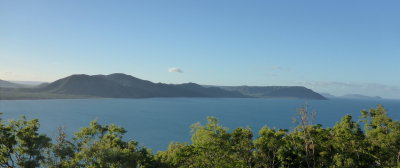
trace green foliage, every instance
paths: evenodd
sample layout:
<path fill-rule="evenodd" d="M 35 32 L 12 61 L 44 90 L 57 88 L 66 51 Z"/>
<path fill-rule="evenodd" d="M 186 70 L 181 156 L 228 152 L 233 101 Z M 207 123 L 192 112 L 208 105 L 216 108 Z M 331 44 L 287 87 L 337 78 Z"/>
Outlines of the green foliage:
<path fill-rule="evenodd" d="M 259 137 L 253 141 L 256 149 L 254 153 L 254 154 L 256 161 L 256 167 L 278 167 L 283 164 L 284 160 L 288 158 L 285 156 L 289 154 L 285 152 L 287 151 L 287 149 L 291 149 L 287 146 L 288 143 L 286 138 L 285 138 L 287 134 L 287 131 L 283 130 L 277 130 L 264 126 L 259 132 Z"/>
<path fill-rule="evenodd" d="M 122 141 L 123 136 L 126 132 L 125 129 L 115 125 L 108 125 L 102 126 L 96 121 L 92 121 L 89 127 L 81 129 L 79 132 L 75 133 L 74 142 L 76 145 L 71 147 L 69 143 L 63 142 L 58 144 L 58 148 L 54 149 L 61 149 L 61 151 L 54 150 L 54 153 L 59 155 L 61 161 L 57 166 L 66 167 L 107 168 L 114 168 L 123 167 L 127 168 L 146 167 L 151 166 L 148 162 L 152 160 L 152 154 L 144 148 L 140 149 L 137 142 L 133 141 Z M 71 149 L 75 152 L 72 154 L 70 153 Z"/>
<path fill-rule="evenodd" d="M 0 167 L 11 168 L 17 167 L 26 168 L 44 167 L 59 168 L 184 168 L 326 168 L 400 168 L 400 122 L 391 120 L 384 107 L 379 105 L 376 109 L 362 110 L 362 116 L 360 121 L 354 121 L 352 116 L 346 115 L 331 128 L 325 128 L 320 125 L 312 125 L 313 113 L 309 113 L 306 107 L 299 108 L 298 126 L 292 130 L 273 129 L 266 126 L 261 129 L 255 138 L 250 128 L 237 128 L 231 131 L 219 124 L 217 119 L 209 116 L 205 126 L 198 123 L 192 125 L 192 143 L 181 143 L 177 142 L 171 143 L 166 151 L 160 151 L 154 156 L 150 150 L 139 146 L 138 142 L 130 140 L 125 141 L 123 136 L 126 132 L 124 128 L 114 125 L 101 125 L 96 121 L 92 121 L 89 126 L 75 133 L 70 140 L 64 130 L 60 127 L 58 136 L 52 141 L 49 137 L 38 133 L 39 123 L 38 119 L 28 120 L 23 116 L 20 120 L 5 122 L 0 118 Z M 364 124 L 364 130 L 360 128 L 360 124 Z"/>
<path fill-rule="evenodd" d="M 38 134 L 39 124 L 38 119 L 28 120 L 24 117 L 19 120 L 15 121 L 11 121 L 7 124 L 0 120 L 0 167 L 11 168 L 17 167 L 26 168 L 44 167 L 63 168 L 138 168 L 159 167 L 160 164 L 154 160 L 154 156 L 148 149 L 139 147 L 137 142 L 133 141 L 124 141 L 123 136 L 126 131 L 122 128 L 115 125 L 108 125 L 102 126 L 96 121 L 91 122 L 90 126 L 82 129 L 76 133 L 72 141 L 68 140 L 66 134 L 63 129 L 59 129 L 59 134 L 56 138 L 54 144 L 51 143 L 51 139 L 45 135 Z"/>
<path fill-rule="evenodd" d="M 48 157 L 47 164 L 50 167 L 68 167 L 68 162 L 72 160 L 75 154 L 75 146 L 72 142 L 67 139 L 67 135 L 65 132 L 64 128 L 60 127 L 58 130 L 58 135 L 56 138 L 56 143 L 52 145 L 52 146 L 47 152 Z"/>
<path fill-rule="evenodd" d="M 171 143 L 166 151 L 161 151 L 157 153 L 156 158 L 161 164 L 162 162 L 164 168 L 183 167 L 193 167 L 194 163 L 194 157 L 195 155 L 193 146 L 190 145 L 185 143 L 180 143 L 174 142 L 176 143 Z"/>
<path fill-rule="evenodd" d="M 327 167 L 334 168 L 359 168 L 400 167 L 400 125 L 398 121 L 393 121 L 387 116 L 386 111 L 381 105 L 375 109 L 371 109 L 369 112 L 363 111 L 363 121 L 365 124 L 365 133 L 360 127 L 360 122 L 353 121 L 352 116 L 348 115 L 344 116 L 341 121 L 331 128 L 324 128 L 320 125 L 312 124 L 315 113 L 310 113 L 305 106 L 299 109 L 299 115 L 297 119 L 298 126 L 291 131 L 264 127 L 259 131 L 259 135 L 254 139 L 250 128 L 238 128 L 230 132 L 224 127 L 218 124 L 217 118 L 209 117 L 207 125 L 202 125 L 198 123 L 193 126 L 192 144 L 172 143 L 166 151 L 160 152 L 157 155 L 158 160 L 169 167 L 199 167 L 203 168 L 214 167 L 237 168 L 237 167 L 246 168 L 323 168 Z"/>
<path fill-rule="evenodd" d="M 27 121 L 25 117 L 23 117 L 19 120 L 15 121 L 13 120 L 6 124 L 0 119 L 0 167 L 28 167 L 30 168 L 39 167 L 45 159 L 44 150 L 50 146 L 50 138 L 45 135 L 38 134 L 39 125 L 39 121 L 36 119 Z"/>
<path fill-rule="evenodd" d="M 254 164 L 255 159 L 253 155 L 254 150 L 254 144 L 252 140 L 253 136 L 253 134 L 250 128 L 236 128 L 230 135 L 230 148 L 232 151 L 231 157 L 233 161 L 234 165 L 234 167 L 252 167 Z"/>
<path fill-rule="evenodd" d="M 331 132 L 332 135 L 331 144 L 334 150 L 333 159 L 333 167 L 341 167 L 345 168 L 358 167 L 363 168 L 368 167 L 372 167 L 374 164 L 372 156 L 368 152 L 366 148 L 370 145 L 366 141 L 365 137 L 361 129 L 357 123 L 353 121 L 351 115 L 347 115 L 342 118 L 341 122 L 337 123 L 333 128 Z"/>
<path fill-rule="evenodd" d="M 394 121 L 387 115 L 387 111 L 383 106 L 379 105 L 376 109 L 370 109 L 369 111 L 363 110 L 362 113 L 363 120 L 365 125 L 366 139 L 368 141 L 369 145 L 368 149 L 370 150 L 375 159 L 378 166 L 383 167 L 400 167 L 400 125 L 399 121 Z"/>

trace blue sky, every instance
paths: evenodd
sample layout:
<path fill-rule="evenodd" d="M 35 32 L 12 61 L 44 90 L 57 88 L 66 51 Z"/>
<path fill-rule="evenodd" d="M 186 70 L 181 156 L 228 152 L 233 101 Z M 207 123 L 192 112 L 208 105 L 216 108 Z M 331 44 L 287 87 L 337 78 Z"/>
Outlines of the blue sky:
<path fill-rule="evenodd" d="M 155 82 L 174 83 L 193 82 L 203 84 L 222 85 L 303 85 L 320 92 L 326 92 L 338 95 L 349 93 L 360 93 L 368 95 L 377 95 L 390 98 L 400 98 L 400 9 L 400 1 L 339 0 L 333 1 L 285 1 L 201 0 L 172 0 L 110 1 L 96 0 L 74 1 L 69 0 L 61 1 L 48 0 L 22 1 L 0 1 L 0 79 L 31 81 L 52 81 L 73 74 L 106 74 L 120 72 Z"/>

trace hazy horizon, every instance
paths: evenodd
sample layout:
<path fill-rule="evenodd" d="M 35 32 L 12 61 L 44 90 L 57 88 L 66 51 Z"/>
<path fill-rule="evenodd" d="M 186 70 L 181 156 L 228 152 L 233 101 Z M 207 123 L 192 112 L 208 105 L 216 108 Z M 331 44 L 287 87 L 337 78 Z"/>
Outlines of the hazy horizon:
<path fill-rule="evenodd" d="M 118 3 L 105 1 L 50 1 L 41 0 L 24 2 L 16 1 L 0 1 L 0 19 L 4 26 L 0 26 L 0 79 L 10 81 L 38 81 L 49 82 L 75 74 L 107 74 L 119 72 L 154 82 L 171 83 L 184 83 L 191 82 L 208 85 L 217 85 L 238 86 L 242 85 L 259 86 L 283 85 L 288 86 L 304 86 L 321 93 L 328 93 L 336 95 L 359 94 L 389 98 L 400 98 L 400 78 L 398 78 L 400 57 L 400 14 L 398 1 L 307 1 L 288 2 L 276 1 L 263 2 L 219 1 L 118 1 Z"/>

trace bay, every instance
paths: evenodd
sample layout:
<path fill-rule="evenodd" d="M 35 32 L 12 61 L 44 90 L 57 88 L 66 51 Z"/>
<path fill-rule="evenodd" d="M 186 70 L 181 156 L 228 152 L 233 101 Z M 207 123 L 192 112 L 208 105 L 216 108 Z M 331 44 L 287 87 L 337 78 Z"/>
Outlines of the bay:
<path fill-rule="evenodd" d="M 373 100 L 339 99 L 306 101 L 302 100 L 270 99 L 235 98 L 151 98 L 149 99 L 72 99 L 50 100 L 0 100 L 0 110 L 3 114 L 1 118 L 5 120 L 16 119 L 24 115 L 29 119 L 38 118 L 41 124 L 40 131 L 51 137 L 55 137 L 57 128 L 61 126 L 65 127 L 70 136 L 81 128 L 88 126 L 90 121 L 97 120 L 102 124 L 116 124 L 122 126 L 128 131 L 124 138 L 139 141 L 141 145 L 151 148 L 155 152 L 159 150 L 165 150 L 170 142 L 174 141 L 181 142 L 190 142 L 190 126 L 197 122 L 206 123 L 206 116 L 213 116 L 218 118 L 221 125 L 228 127 L 231 130 L 238 127 L 251 127 L 257 137 L 257 132 L 261 127 L 267 125 L 268 127 L 290 129 L 296 126 L 292 121 L 296 114 L 296 109 L 306 104 L 308 105 L 310 111 L 315 111 L 317 114 L 315 123 L 325 126 L 332 126 L 346 114 L 351 114 L 356 121 L 359 118 L 361 109 L 375 108 L 379 103 L 387 108 L 389 116 L 396 120 L 400 120 L 400 100 L 385 100 L 387 99 Z"/>

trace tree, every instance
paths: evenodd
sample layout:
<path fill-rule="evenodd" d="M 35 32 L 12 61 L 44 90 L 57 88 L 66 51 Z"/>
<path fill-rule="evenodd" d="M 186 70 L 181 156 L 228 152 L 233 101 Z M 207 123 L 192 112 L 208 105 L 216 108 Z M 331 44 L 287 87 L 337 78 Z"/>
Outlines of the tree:
<path fill-rule="evenodd" d="M 378 105 L 375 109 L 370 109 L 369 111 L 363 110 L 362 115 L 363 121 L 365 125 L 366 136 L 367 140 L 370 144 L 369 150 L 374 156 L 378 166 L 383 167 L 400 167 L 400 124 L 398 121 L 394 121 L 387 115 L 387 111 L 382 105 Z"/>
<path fill-rule="evenodd" d="M 194 167 L 206 167 L 204 168 L 213 167 L 233 167 L 230 165 L 234 162 L 230 156 L 231 151 L 229 142 L 230 136 L 228 132 L 228 129 L 223 127 L 218 124 L 218 120 L 213 117 L 208 117 L 208 121 L 206 125 L 202 126 L 201 124 L 197 123 L 192 126 L 192 145 L 194 149 L 195 154 L 194 163 Z"/>
<path fill-rule="evenodd" d="M 247 167 L 249 168 L 254 167 L 254 158 L 253 154 L 255 149 L 254 148 L 253 139 L 252 141 L 253 135 L 253 134 L 250 128 L 237 128 L 229 135 L 231 135 L 230 140 L 230 144 L 232 152 L 231 157 L 232 155 L 232 159 L 234 162 L 234 167 L 242 168 Z"/>
<path fill-rule="evenodd" d="M 278 130 L 272 129 L 268 127 L 263 127 L 259 132 L 259 136 L 256 140 L 255 138 L 254 144 L 256 149 L 255 153 L 256 161 L 256 167 L 265 168 L 275 168 L 280 167 L 284 148 L 283 148 L 286 144 L 286 140 L 284 139 L 287 133 L 285 130 Z"/>
<path fill-rule="evenodd" d="M 67 135 L 64 127 L 59 127 L 58 130 L 58 135 L 55 139 L 56 143 L 52 145 L 49 151 L 47 151 L 47 165 L 48 167 L 57 168 L 71 167 L 70 163 L 74 157 L 75 155 L 76 148 L 75 144 L 67 139 Z"/>
<path fill-rule="evenodd" d="M 330 143 L 334 149 L 334 153 L 332 163 L 332 167 L 351 168 L 365 168 L 370 167 L 374 165 L 373 158 L 369 154 L 366 148 L 369 146 L 366 141 L 364 134 L 358 124 L 352 120 L 352 116 L 346 115 L 340 122 L 336 123 L 331 132 L 332 134 L 332 138 Z"/>
<path fill-rule="evenodd" d="M 157 153 L 156 158 L 158 162 L 161 166 L 159 167 L 168 168 L 181 168 L 192 167 L 195 163 L 195 157 L 194 148 L 192 145 L 185 143 L 180 143 L 174 142 L 176 143 L 171 143 L 166 151 L 161 151 Z"/>
<path fill-rule="evenodd" d="M 315 168 L 316 166 L 316 150 L 315 152 L 316 146 L 315 141 L 312 133 L 313 129 L 313 122 L 315 118 L 316 113 L 314 112 L 310 112 L 307 105 L 305 105 L 297 110 L 298 114 L 298 118 L 297 121 L 299 125 L 296 131 L 297 131 L 301 133 L 296 135 L 300 136 L 303 141 L 303 145 L 305 154 L 305 164 L 306 162 L 308 168 Z"/>
<path fill-rule="evenodd" d="M 24 116 L 18 120 L 11 120 L 7 125 L 0 119 L 0 166 L 9 168 L 16 167 L 29 168 L 40 167 L 41 163 L 45 161 L 44 151 L 50 147 L 50 143 L 51 139 L 45 135 L 38 133 L 39 126 L 39 122 L 37 119 L 31 120 L 27 120 Z"/>
<path fill-rule="evenodd" d="M 145 148 L 139 148 L 137 141 L 123 141 L 122 138 L 126 131 L 121 127 L 114 125 L 108 125 L 102 126 L 96 121 L 92 121 L 89 127 L 81 129 L 79 132 L 75 133 L 74 141 L 76 142 L 76 150 L 72 161 L 69 166 L 76 167 L 99 168 L 106 168 L 123 167 L 128 168 L 147 167 L 151 167 L 152 154 Z"/>

